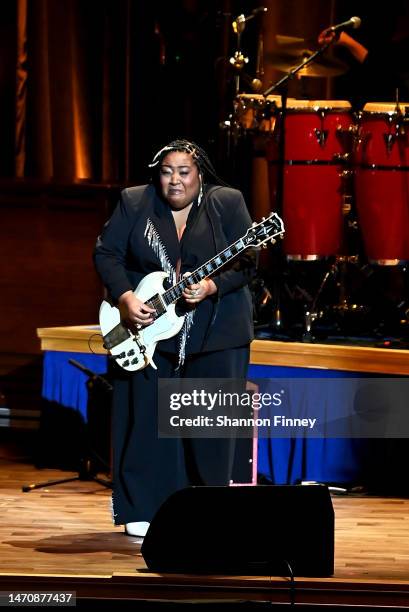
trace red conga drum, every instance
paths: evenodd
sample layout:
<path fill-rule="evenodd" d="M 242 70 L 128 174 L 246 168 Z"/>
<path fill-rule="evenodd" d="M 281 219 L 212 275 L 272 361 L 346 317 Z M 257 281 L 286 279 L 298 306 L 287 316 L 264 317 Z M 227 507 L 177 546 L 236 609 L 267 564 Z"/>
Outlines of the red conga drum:
<path fill-rule="evenodd" d="M 351 106 L 349 102 L 336 100 L 301 100 L 289 99 L 287 106 L 287 112 L 285 122 L 285 141 L 283 193 L 283 218 L 286 230 L 284 239 L 283 248 L 288 259 L 299 260 L 314 260 L 322 257 L 340 254 L 343 236 L 342 156 L 348 153 L 350 139 L 345 137 L 352 126 Z M 276 180 L 277 160 L 272 149 L 269 154 L 271 183 Z M 271 187 L 272 193 L 274 188 L 272 183 Z"/>
<path fill-rule="evenodd" d="M 409 117 L 409 103 L 401 103 L 398 108 L 395 103 L 366 103 L 361 115 L 356 152 L 355 189 L 358 218 L 362 233 L 365 251 L 370 262 L 382 265 L 396 265 L 409 259 L 409 143 L 408 134 L 409 126 L 405 122 Z"/>

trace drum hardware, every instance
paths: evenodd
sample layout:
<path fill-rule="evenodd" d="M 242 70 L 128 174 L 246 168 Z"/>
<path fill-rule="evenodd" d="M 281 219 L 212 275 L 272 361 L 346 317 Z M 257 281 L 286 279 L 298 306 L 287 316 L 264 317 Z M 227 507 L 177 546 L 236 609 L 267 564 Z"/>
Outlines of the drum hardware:
<path fill-rule="evenodd" d="M 282 322 L 279 290 L 277 280 L 273 281 L 273 285 L 271 291 L 267 286 L 263 278 L 256 278 L 251 285 L 250 288 L 253 295 L 255 331 L 268 330 L 276 332 L 280 332 L 282 328 Z M 264 322 L 268 319 L 268 323 Z M 265 331 L 263 333 L 269 333 Z"/>
<path fill-rule="evenodd" d="M 338 269 L 336 260 L 331 266 L 325 273 L 317 292 L 313 300 L 311 307 L 305 312 L 304 321 L 305 328 L 302 337 L 302 342 L 313 342 L 314 338 L 312 332 L 312 326 L 315 321 L 323 316 L 324 312 L 323 310 L 317 311 L 317 307 L 319 299 L 326 284 L 331 275 L 335 275 Z"/>
<path fill-rule="evenodd" d="M 401 316 L 400 323 L 403 326 L 408 326 L 408 330 L 409 328 L 409 308 L 408 304 L 404 301 L 403 301 L 397 305 L 398 311 L 402 312 Z"/>
<path fill-rule="evenodd" d="M 385 144 L 389 155 L 391 153 L 393 146 L 398 135 L 390 133 L 388 134 L 384 134 L 384 136 Z"/>
<path fill-rule="evenodd" d="M 351 160 L 351 153 L 347 152 L 347 153 L 340 154 L 342 153 L 335 153 L 333 157 L 333 160 L 342 164 L 346 164 L 350 162 Z"/>
<path fill-rule="evenodd" d="M 349 194 L 344 194 L 342 197 L 342 204 L 341 208 L 343 216 L 346 216 L 350 214 L 352 210 L 352 196 Z M 348 227 L 352 229 L 352 228 L 356 229 L 353 226 L 353 222 L 348 222 Z"/>
<path fill-rule="evenodd" d="M 344 150 L 349 151 L 353 151 L 355 147 L 356 137 L 357 139 L 358 127 L 353 123 L 347 127 L 341 125 L 337 125 L 336 130 L 336 136 L 341 145 Z M 352 120 L 353 122 L 353 115 Z"/>
<path fill-rule="evenodd" d="M 235 156 L 233 150 L 238 146 L 240 137 L 243 135 L 243 130 L 255 130 L 259 128 L 259 122 L 263 123 L 263 119 L 260 116 L 259 112 L 253 112 L 253 100 L 250 104 L 250 113 L 248 108 L 249 104 L 240 105 L 239 95 L 241 79 L 250 86 L 253 91 L 259 91 L 262 87 L 262 81 L 258 77 L 263 73 L 258 62 L 256 78 L 253 78 L 243 70 L 249 59 L 241 49 L 241 36 L 245 28 L 246 22 L 252 19 L 258 14 L 266 12 L 268 8 L 262 7 L 258 7 L 252 11 L 250 15 L 246 16 L 242 14 L 233 20 L 232 25 L 233 30 L 236 35 L 236 49 L 228 61 L 234 71 L 234 78 L 235 100 L 233 104 L 233 111 L 226 120 L 222 121 L 219 125 L 220 129 L 224 131 L 226 135 L 225 139 L 226 143 L 226 155 L 228 159 L 233 160 Z M 259 96 L 263 101 L 263 110 L 264 108 L 264 96 Z M 234 174 L 234 161 L 231 170 Z"/>
<path fill-rule="evenodd" d="M 318 143 L 321 147 L 325 147 L 327 140 L 329 132 L 329 130 L 328 129 L 324 129 L 324 121 L 326 113 L 326 109 L 322 109 L 319 113 L 320 118 L 321 122 L 321 128 L 314 128 L 314 132 Z"/>
<path fill-rule="evenodd" d="M 354 174 L 353 170 L 351 169 L 343 169 L 339 174 L 339 175 L 342 180 L 343 186 L 345 187 L 351 183 L 351 179 L 353 178 Z M 350 193 L 353 189 L 349 189 Z"/>
<path fill-rule="evenodd" d="M 338 133 L 345 134 L 343 133 L 355 135 L 357 132 L 359 128 L 356 124 L 352 124 L 346 128 L 341 125 L 338 125 L 336 129 L 336 132 Z"/>
<path fill-rule="evenodd" d="M 395 111 L 389 115 L 388 120 L 389 128 L 389 132 L 384 134 L 384 139 L 388 154 L 390 154 L 397 138 L 403 135 L 400 133 L 401 129 L 401 125 L 399 121 L 399 118 L 401 114 L 399 105 L 397 104 Z M 392 133 L 392 128 L 394 130 Z"/>
<path fill-rule="evenodd" d="M 249 58 L 245 56 L 240 48 L 241 44 L 241 36 L 244 31 L 247 22 L 254 18 L 257 14 L 266 12 L 268 9 L 264 7 L 258 7 L 253 10 L 251 14 L 247 16 L 241 14 L 232 21 L 232 28 L 237 38 L 236 41 L 236 50 L 228 62 L 232 65 L 236 72 L 235 79 L 235 94 L 238 95 L 240 90 L 240 76 L 248 82 L 252 83 L 255 91 L 259 90 L 262 86 L 261 80 L 252 78 L 248 75 L 242 72 L 245 65 L 249 62 Z"/>
<path fill-rule="evenodd" d="M 407 137 L 406 128 L 404 122 L 404 118 L 402 113 L 399 108 L 396 112 L 396 117 L 391 114 L 388 118 L 389 128 L 389 132 L 384 134 L 384 138 L 386 147 L 389 155 L 390 154 L 395 143 L 398 139 L 402 139 Z M 394 131 L 391 129 L 394 128 Z"/>
<path fill-rule="evenodd" d="M 356 254 L 352 256 L 341 256 L 336 259 L 336 264 L 338 268 L 339 278 L 337 281 L 337 286 L 339 289 L 339 299 L 338 303 L 331 306 L 332 310 L 339 313 L 361 313 L 367 311 L 367 306 L 361 305 L 354 303 L 349 303 L 345 293 L 345 289 L 346 285 L 345 280 L 347 269 L 346 271 L 347 264 L 359 265 L 359 258 Z"/>
<path fill-rule="evenodd" d="M 332 306 L 333 311 L 343 312 L 341 313 L 350 312 L 367 312 L 368 308 L 367 306 L 354 304 L 350 304 L 345 300 L 343 301 L 342 301 L 338 304 Z"/>
<path fill-rule="evenodd" d="M 244 56 L 241 51 L 235 51 L 234 55 L 229 60 L 230 64 L 237 70 L 242 70 L 245 64 L 249 63 L 249 58 Z"/>
<path fill-rule="evenodd" d="M 407 131 L 405 123 L 406 125 L 407 120 L 401 115 L 399 119 L 399 122 L 396 123 L 396 133 L 398 138 L 407 138 Z"/>
<path fill-rule="evenodd" d="M 318 143 L 321 147 L 325 147 L 326 142 L 329 134 L 328 130 L 323 130 L 316 128 L 315 127 L 314 132 Z"/>
<path fill-rule="evenodd" d="M 358 129 L 356 138 L 354 141 L 354 152 L 361 147 L 364 151 L 366 147 L 367 147 L 369 143 L 373 136 L 369 133 L 362 133 L 362 132 L 361 128 Z"/>
<path fill-rule="evenodd" d="M 256 72 L 255 70 L 256 78 L 260 84 L 260 90 L 262 85 L 262 80 L 264 76 L 264 40 L 263 33 L 261 30 L 258 35 L 257 47 L 256 64 Z"/>
<path fill-rule="evenodd" d="M 350 303 L 346 294 L 346 283 L 347 265 L 350 264 L 358 265 L 358 256 L 337 256 L 331 266 L 325 273 L 310 308 L 305 312 L 304 319 L 304 331 L 302 337 L 302 342 L 313 342 L 315 339 L 313 333 L 313 327 L 315 322 L 323 318 L 326 312 L 331 311 L 343 317 L 347 315 L 351 315 L 366 314 L 368 311 L 368 307 L 360 304 Z M 338 292 L 338 302 L 335 304 L 329 304 L 326 309 L 317 309 L 318 303 L 324 289 L 331 277 L 335 278 L 335 282 Z"/>
<path fill-rule="evenodd" d="M 312 334 L 312 327 L 314 322 L 319 319 L 323 317 L 324 311 L 315 312 L 307 311 L 305 313 L 305 330 L 302 337 L 302 342 L 311 342 L 315 339 Z"/>

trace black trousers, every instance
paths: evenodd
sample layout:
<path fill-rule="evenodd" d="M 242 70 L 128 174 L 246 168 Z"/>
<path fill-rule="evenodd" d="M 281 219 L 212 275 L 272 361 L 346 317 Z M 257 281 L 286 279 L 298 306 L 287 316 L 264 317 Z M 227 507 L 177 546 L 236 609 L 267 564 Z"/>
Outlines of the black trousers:
<path fill-rule="evenodd" d="M 150 521 L 162 503 L 175 491 L 190 485 L 227 485 L 230 481 L 234 455 L 234 439 L 171 439 L 158 437 L 157 393 L 158 378 L 171 378 L 178 375 L 187 378 L 246 378 L 249 359 L 249 346 L 188 356 L 180 374 L 175 373 L 175 356 L 156 351 L 154 358 L 158 370 L 148 367 L 130 376 L 119 377 L 114 383 L 112 432 L 113 456 L 113 474 L 114 486 L 112 504 L 114 524 L 122 524 L 135 521 Z"/>

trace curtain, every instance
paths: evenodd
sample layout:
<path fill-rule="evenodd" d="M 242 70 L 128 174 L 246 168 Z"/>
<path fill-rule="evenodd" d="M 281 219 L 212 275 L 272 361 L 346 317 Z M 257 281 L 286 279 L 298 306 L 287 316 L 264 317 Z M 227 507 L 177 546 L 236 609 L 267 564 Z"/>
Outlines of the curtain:
<path fill-rule="evenodd" d="M 144 59 L 141 44 L 148 50 L 154 42 L 154 24 L 148 3 L 108 0 L 16 0 L 16 50 L 15 155 L 14 164 L 16 177 L 68 182 L 84 180 L 100 182 L 126 182 L 136 177 L 140 154 L 136 139 L 144 133 L 144 120 L 140 111 L 144 104 L 142 92 L 144 84 L 139 77 Z"/>
<path fill-rule="evenodd" d="M 178 0 L 169 4 L 135 0 L 3 0 L 0 18 L 0 118 L 4 145 L 0 155 L 0 175 L 60 182 L 87 181 L 109 183 L 120 183 L 146 180 L 146 167 L 154 151 L 170 139 L 183 136 L 197 140 L 214 155 L 221 138 L 219 125 L 232 110 L 227 59 L 235 51 L 231 23 L 235 15 L 248 12 L 260 3 L 255 1 L 219 0 L 213 4 L 200 0 Z M 252 38 L 262 22 L 264 31 L 264 47 L 267 55 L 276 33 L 306 37 L 315 36 L 321 27 L 328 24 L 331 0 L 267 0 L 265 4 L 269 9 L 266 15 L 248 23 L 243 40 L 243 50 L 254 59 L 255 51 L 251 45 Z M 264 86 L 275 80 L 266 54 Z M 228 154 L 218 151 L 221 161 Z"/>

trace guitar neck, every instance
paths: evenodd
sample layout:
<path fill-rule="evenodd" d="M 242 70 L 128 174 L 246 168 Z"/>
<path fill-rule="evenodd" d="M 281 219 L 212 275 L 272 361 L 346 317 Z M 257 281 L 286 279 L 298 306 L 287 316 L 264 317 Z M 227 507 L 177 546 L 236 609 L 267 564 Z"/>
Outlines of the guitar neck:
<path fill-rule="evenodd" d="M 168 305 L 177 301 L 181 296 L 185 288 L 192 284 L 197 283 L 204 279 L 209 277 L 251 245 L 246 245 L 244 241 L 244 236 L 226 248 L 221 252 L 198 268 L 188 276 L 184 278 L 162 294 L 161 298 Z"/>

